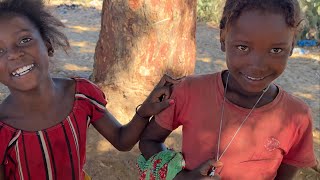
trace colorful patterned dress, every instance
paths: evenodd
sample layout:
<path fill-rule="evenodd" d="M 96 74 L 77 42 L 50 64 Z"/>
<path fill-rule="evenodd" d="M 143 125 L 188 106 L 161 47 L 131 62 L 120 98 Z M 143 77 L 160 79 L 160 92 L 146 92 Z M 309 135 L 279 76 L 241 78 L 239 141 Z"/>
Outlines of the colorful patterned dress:
<path fill-rule="evenodd" d="M 62 122 L 52 127 L 39 131 L 33 132 L 17 129 L 5 124 L 0 121 L 0 164 L 4 165 L 5 175 L 5 179 L 12 180 L 82 180 L 86 177 L 83 169 L 86 159 L 86 137 L 88 128 L 91 123 L 101 118 L 104 114 L 106 102 L 104 94 L 98 87 L 87 80 L 79 78 L 75 78 L 76 86 L 75 101 L 71 112 Z"/>

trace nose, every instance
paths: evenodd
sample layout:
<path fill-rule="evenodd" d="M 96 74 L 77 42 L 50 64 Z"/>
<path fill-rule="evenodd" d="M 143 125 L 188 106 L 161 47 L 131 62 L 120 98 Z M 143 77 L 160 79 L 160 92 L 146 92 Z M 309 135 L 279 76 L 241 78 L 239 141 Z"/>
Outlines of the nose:
<path fill-rule="evenodd" d="M 262 67 L 262 70 L 265 66 L 265 63 L 266 57 L 264 53 L 254 52 L 252 52 L 250 58 L 249 56 L 250 60 L 250 65 L 255 68 L 261 69 Z"/>
<path fill-rule="evenodd" d="M 16 47 L 13 48 L 9 49 L 8 50 L 8 60 L 16 60 L 20 58 L 24 55 L 24 52 L 20 49 Z"/>

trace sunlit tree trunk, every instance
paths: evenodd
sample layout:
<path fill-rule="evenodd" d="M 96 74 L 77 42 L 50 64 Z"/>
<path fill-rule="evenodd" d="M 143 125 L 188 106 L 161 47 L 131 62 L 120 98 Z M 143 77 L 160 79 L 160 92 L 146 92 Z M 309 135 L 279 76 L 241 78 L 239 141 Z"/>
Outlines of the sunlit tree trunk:
<path fill-rule="evenodd" d="M 132 83 L 146 87 L 152 86 L 156 83 L 165 72 L 175 76 L 187 75 L 194 72 L 196 44 L 195 36 L 196 24 L 196 0 L 104 0 L 103 5 L 100 36 L 96 47 L 93 78 L 95 82 L 107 84 L 127 85 Z"/>

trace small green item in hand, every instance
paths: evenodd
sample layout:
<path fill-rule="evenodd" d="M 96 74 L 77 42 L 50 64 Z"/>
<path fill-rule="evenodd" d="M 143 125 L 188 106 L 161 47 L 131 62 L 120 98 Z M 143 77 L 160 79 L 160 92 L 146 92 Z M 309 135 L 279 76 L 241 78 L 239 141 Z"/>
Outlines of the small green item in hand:
<path fill-rule="evenodd" d="M 140 178 L 138 179 L 143 180 L 172 180 L 180 171 L 184 169 L 185 163 L 184 159 L 181 153 L 173 151 L 174 150 L 166 150 L 158 153 L 152 156 L 152 157 L 147 160 L 141 155 L 138 157 L 137 161 L 137 165 L 139 169 Z"/>

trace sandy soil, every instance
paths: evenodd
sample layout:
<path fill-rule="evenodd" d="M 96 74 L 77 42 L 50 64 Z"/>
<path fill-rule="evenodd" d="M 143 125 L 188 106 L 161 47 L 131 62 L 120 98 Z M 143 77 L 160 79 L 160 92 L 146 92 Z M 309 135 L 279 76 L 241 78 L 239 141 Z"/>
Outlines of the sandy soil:
<path fill-rule="evenodd" d="M 92 68 L 95 45 L 98 39 L 100 27 L 100 9 L 92 8 L 71 7 L 67 8 L 64 6 L 59 7 L 53 6 L 51 11 L 66 24 L 67 28 L 64 30 L 70 40 L 73 49 L 67 55 L 62 52 L 57 52 L 52 62 L 51 71 L 54 76 L 65 77 L 70 77 L 79 76 L 88 78 L 92 72 Z M 314 120 L 314 129 L 315 152 L 320 158 L 320 133 L 316 129 L 320 129 L 320 49 L 313 49 L 309 54 L 303 55 L 295 54 L 289 61 L 288 67 L 283 75 L 277 82 L 288 91 L 304 100 L 312 109 Z M 136 157 L 140 154 L 136 146 L 131 152 L 119 152 L 115 149 L 92 128 L 91 128 L 88 135 L 87 154 L 87 163 L 86 168 L 88 173 L 95 179 L 99 180 L 103 179 L 114 180 L 119 179 L 123 180 L 132 179 L 137 179 L 137 173 L 135 163 Z M 226 68 L 224 60 L 224 55 L 219 48 L 219 31 L 213 25 L 202 23 L 198 23 L 197 28 L 197 59 L 195 73 L 199 74 L 211 72 L 216 72 Z M 122 123 L 126 123 L 133 115 L 135 106 L 143 101 L 145 94 L 138 93 L 127 88 L 111 87 L 104 87 L 109 103 L 107 107 Z M 179 150 L 181 146 L 181 130 L 179 129 L 173 133 L 168 139 L 166 143 L 169 146 Z M 299 173 L 298 179 L 319 179 L 320 175 L 311 169 L 306 169 Z M 8 94 L 8 90 L 4 86 L 0 85 L 0 101 Z M 93 4 L 96 6 L 102 5 L 100 4 Z"/>

